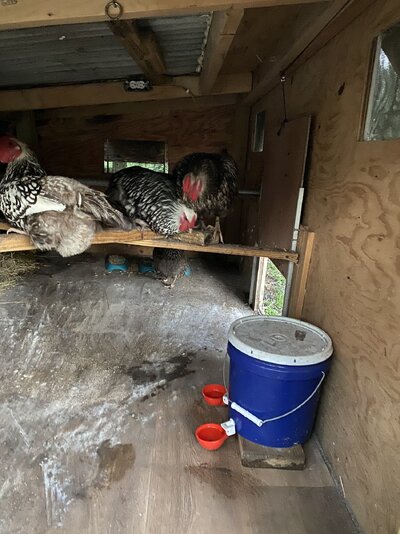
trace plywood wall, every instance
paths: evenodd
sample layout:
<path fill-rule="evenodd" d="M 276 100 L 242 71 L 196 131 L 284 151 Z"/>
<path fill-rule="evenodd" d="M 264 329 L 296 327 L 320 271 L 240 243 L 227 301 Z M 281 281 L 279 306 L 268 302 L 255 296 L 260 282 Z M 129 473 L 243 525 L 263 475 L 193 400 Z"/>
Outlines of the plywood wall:
<path fill-rule="evenodd" d="M 171 110 L 154 102 L 153 109 L 147 108 L 144 114 L 139 107 L 134 112 L 102 115 L 74 114 L 63 114 L 39 113 L 37 119 L 37 130 L 39 139 L 41 160 L 49 172 L 65 174 L 69 176 L 101 178 L 103 174 L 104 145 L 105 139 L 122 139 L 166 141 L 168 148 L 168 158 L 170 167 L 185 154 L 196 151 L 218 151 L 224 148 L 230 148 L 232 141 L 232 129 L 235 112 L 234 105 L 220 105 L 204 108 L 197 107 Z"/>
<path fill-rule="evenodd" d="M 287 84 L 287 95 L 289 118 L 311 113 L 314 117 L 311 157 L 303 223 L 317 233 L 304 311 L 304 319 L 321 326 L 333 337 L 335 351 L 333 367 L 325 388 L 317 428 L 318 436 L 337 476 L 341 478 L 346 496 L 362 528 L 369 534 L 396 534 L 400 526 L 400 332 L 400 140 L 380 142 L 358 142 L 372 43 L 379 32 L 400 19 L 400 3 L 396 0 L 377 0 L 370 8 L 297 71 Z M 278 87 L 256 107 L 266 109 L 269 127 L 277 128 L 281 119 L 281 92 Z"/>

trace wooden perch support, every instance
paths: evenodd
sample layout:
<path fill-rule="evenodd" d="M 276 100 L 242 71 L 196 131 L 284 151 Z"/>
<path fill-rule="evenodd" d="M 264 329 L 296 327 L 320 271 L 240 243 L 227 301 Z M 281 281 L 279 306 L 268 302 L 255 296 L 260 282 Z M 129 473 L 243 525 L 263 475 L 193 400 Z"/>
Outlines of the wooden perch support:
<path fill-rule="evenodd" d="M 147 230 L 143 231 L 137 230 L 128 231 L 128 232 L 116 230 L 104 230 L 96 233 L 95 237 L 92 244 L 113 244 L 138 245 L 143 247 L 172 248 L 182 250 L 230 255 L 260 257 L 267 257 L 271 259 L 275 259 L 284 260 L 297 263 L 299 255 L 295 252 L 278 249 L 270 249 L 238 245 L 227 245 L 225 244 L 211 245 L 198 244 L 202 241 L 199 235 L 202 232 L 194 232 L 191 234 L 181 234 L 174 239 L 164 237 Z M 32 250 L 36 249 L 28 236 L 12 233 L 8 235 L 0 235 L 0 252 L 11 252 Z M 4 230 L 10 227 L 5 224 L 0 222 L 0 228 Z"/>
<path fill-rule="evenodd" d="M 306 228 L 302 227 L 299 232 L 297 247 L 300 256 L 300 260 L 294 268 L 291 292 L 288 311 L 288 316 L 297 319 L 302 319 L 302 315 L 306 292 L 308 279 L 310 268 L 315 237 L 315 233 L 310 231 Z"/>

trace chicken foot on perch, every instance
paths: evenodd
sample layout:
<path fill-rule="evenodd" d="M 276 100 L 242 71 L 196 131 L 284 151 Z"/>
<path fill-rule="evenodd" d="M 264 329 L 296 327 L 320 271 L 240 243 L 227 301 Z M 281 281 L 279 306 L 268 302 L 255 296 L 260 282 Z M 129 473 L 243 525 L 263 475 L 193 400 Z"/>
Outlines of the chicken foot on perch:
<path fill-rule="evenodd" d="M 208 231 L 213 231 L 212 235 L 210 239 L 210 244 L 224 244 L 224 242 L 220 224 L 220 219 L 217 215 L 214 226 L 209 225 L 207 228 Z"/>
<path fill-rule="evenodd" d="M 7 230 L 7 235 L 9 235 L 11 233 L 15 233 L 21 235 L 28 235 L 28 233 L 22 230 L 12 227 L 8 229 Z"/>

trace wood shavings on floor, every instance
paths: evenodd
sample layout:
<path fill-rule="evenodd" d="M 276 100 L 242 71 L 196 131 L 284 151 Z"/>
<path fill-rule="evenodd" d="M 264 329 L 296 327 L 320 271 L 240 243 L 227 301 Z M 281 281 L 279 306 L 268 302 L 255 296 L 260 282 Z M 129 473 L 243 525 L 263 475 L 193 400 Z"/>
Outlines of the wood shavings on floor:
<path fill-rule="evenodd" d="M 36 271 L 39 267 L 39 262 L 37 261 L 34 253 L 2 253 L 0 256 L 0 292 L 14 286 L 24 275 Z"/>

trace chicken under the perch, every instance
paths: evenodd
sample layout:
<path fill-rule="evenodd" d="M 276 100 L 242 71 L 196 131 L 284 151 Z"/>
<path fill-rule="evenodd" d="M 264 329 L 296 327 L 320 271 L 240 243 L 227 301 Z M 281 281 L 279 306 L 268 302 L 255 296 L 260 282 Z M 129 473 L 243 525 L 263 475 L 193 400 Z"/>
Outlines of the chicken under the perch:
<path fill-rule="evenodd" d="M 145 224 L 154 232 L 169 236 L 182 232 L 186 232 L 196 225 L 197 215 L 178 195 L 175 184 L 170 175 L 153 171 L 139 166 L 133 166 L 114 173 L 111 177 L 107 194 L 110 202 L 124 211 L 131 221 L 140 224 Z"/>
<path fill-rule="evenodd" d="M 215 217 L 215 224 L 213 236 L 213 241 L 223 242 L 220 224 L 220 218 L 226 217 L 238 192 L 237 181 L 237 167 L 234 161 L 228 154 L 206 153 L 193 153 L 186 156 L 177 163 L 172 172 L 177 184 L 178 194 L 195 210 L 199 217 Z"/>
<path fill-rule="evenodd" d="M 34 155 L 25 144 L 16 139 L 6 136 L 0 138 L 0 161 L 8 164 L 6 171 L 0 183 L 0 209 L 15 232 L 29 235 L 35 246 L 41 250 L 55 250 L 65 257 L 82 253 L 91 245 L 98 223 L 115 228 L 131 229 L 132 225 L 124 215 L 112 207 L 103 193 L 91 189 L 71 178 L 47 175 Z"/>
<path fill-rule="evenodd" d="M 155 270 L 160 276 L 164 284 L 165 285 L 172 288 L 178 279 L 184 274 L 188 264 L 186 255 L 184 251 L 170 248 L 155 248 L 153 252 L 153 262 Z"/>

